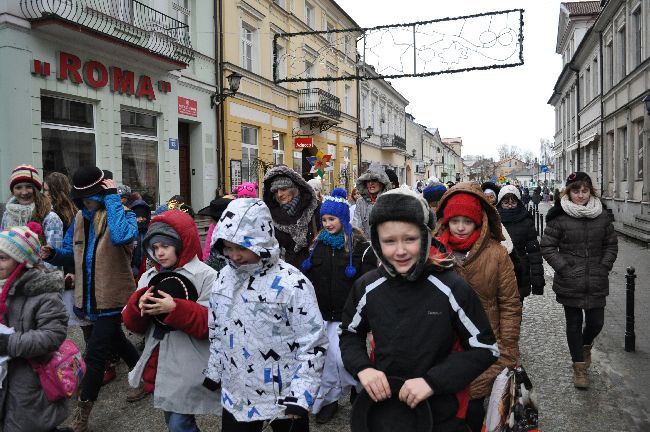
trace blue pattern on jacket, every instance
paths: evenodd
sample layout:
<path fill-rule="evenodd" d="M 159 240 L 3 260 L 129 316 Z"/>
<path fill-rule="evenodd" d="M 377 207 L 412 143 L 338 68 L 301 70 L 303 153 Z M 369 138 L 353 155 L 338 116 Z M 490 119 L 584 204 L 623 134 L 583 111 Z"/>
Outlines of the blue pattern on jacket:
<path fill-rule="evenodd" d="M 131 211 L 125 211 L 117 194 L 93 197 L 94 201 L 103 202 L 107 211 L 107 223 L 110 234 L 111 243 L 115 246 L 121 246 L 131 244 L 138 234 L 136 215 Z M 116 311 L 97 314 L 91 313 L 90 292 L 94 275 L 94 268 L 95 236 L 93 220 L 95 215 L 94 211 L 83 208 L 82 213 L 83 217 L 90 222 L 86 244 L 85 266 L 87 270 L 84 276 L 87 301 L 83 313 L 91 320 L 95 320 L 99 317 L 106 316 L 119 315 L 122 311 Z M 54 256 L 47 261 L 57 266 L 69 265 L 74 266 L 73 238 L 76 218 L 71 224 L 66 234 L 61 248 L 56 248 Z"/>

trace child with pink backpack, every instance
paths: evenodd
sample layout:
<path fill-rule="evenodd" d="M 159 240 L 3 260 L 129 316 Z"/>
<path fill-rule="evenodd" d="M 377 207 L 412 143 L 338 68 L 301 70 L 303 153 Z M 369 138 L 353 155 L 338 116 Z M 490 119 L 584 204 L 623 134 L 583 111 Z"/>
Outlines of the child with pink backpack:
<path fill-rule="evenodd" d="M 55 352 L 65 355 L 67 345 L 61 346 L 66 339 L 68 316 L 62 298 L 64 284 L 61 272 L 45 272 L 39 258 L 41 227 L 38 223 L 30 222 L 25 226 L 8 228 L 0 233 L 0 323 L 0 365 L 2 384 L 0 391 L 1 423 L 0 429 L 6 432 L 46 432 L 60 430 L 56 427 L 64 422 L 68 414 L 67 395 L 60 395 L 52 402 L 52 392 L 61 383 L 55 383 L 44 390 L 42 371 L 46 373 Z"/>

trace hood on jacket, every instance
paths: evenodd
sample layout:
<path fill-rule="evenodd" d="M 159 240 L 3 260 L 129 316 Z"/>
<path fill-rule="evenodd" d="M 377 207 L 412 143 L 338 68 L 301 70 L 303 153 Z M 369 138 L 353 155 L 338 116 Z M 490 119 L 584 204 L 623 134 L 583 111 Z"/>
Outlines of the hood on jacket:
<path fill-rule="evenodd" d="M 312 217 L 314 211 L 318 206 L 318 201 L 314 189 L 295 171 L 285 165 L 279 165 L 271 169 L 265 174 L 263 182 L 264 187 L 263 200 L 270 210 L 281 205 L 274 199 L 274 195 L 271 191 L 271 186 L 275 178 L 279 176 L 285 176 L 291 179 L 299 191 L 300 197 L 300 201 L 299 205 L 301 210 L 298 214 L 304 215 L 306 211 L 309 215 L 308 220 Z"/>
<path fill-rule="evenodd" d="M 193 219 L 189 214 L 179 210 L 169 210 L 152 218 L 151 223 L 143 240 L 143 244 L 151 258 L 153 256 L 149 242 L 153 236 L 158 235 L 173 236 L 175 233 L 181 241 L 181 250 L 176 267 L 182 267 L 190 261 L 196 256 L 201 257 L 202 251 L 198 231 Z M 157 269 L 159 264 L 156 262 Z M 171 228 L 173 232 L 168 231 Z"/>
<path fill-rule="evenodd" d="M 487 226 L 492 237 L 499 242 L 505 240 L 502 230 L 502 226 L 500 217 L 495 207 L 488 202 L 481 188 L 478 184 L 471 182 L 463 182 L 457 184 L 443 195 L 439 202 L 436 213 L 438 221 L 434 234 L 436 236 L 441 235 L 448 226 L 442 222 L 444 215 L 444 210 L 450 197 L 458 193 L 467 193 L 476 196 L 479 200 L 483 209 L 483 227 Z"/>
<path fill-rule="evenodd" d="M 59 271 L 46 272 L 39 269 L 29 269 L 18 278 L 10 289 L 9 296 L 16 295 L 20 295 L 28 297 L 36 296 L 44 293 L 57 292 L 63 292 L 64 286 L 63 274 Z"/>
<path fill-rule="evenodd" d="M 211 247 L 234 268 L 238 268 L 223 252 L 223 240 L 237 244 L 250 250 L 261 258 L 260 263 L 253 265 L 246 265 L 252 270 L 271 267 L 279 261 L 280 249 L 274 234 L 274 227 L 269 208 L 262 200 L 254 198 L 239 198 L 232 201 L 224 211 L 212 235 L 211 242 Z"/>
<path fill-rule="evenodd" d="M 367 181 L 377 181 L 385 186 L 381 194 L 393 188 L 384 168 L 377 162 L 372 162 L 368 170 L 357 179 L 356 188 L 364 199 L 370 200 L 366 184 Z"/>

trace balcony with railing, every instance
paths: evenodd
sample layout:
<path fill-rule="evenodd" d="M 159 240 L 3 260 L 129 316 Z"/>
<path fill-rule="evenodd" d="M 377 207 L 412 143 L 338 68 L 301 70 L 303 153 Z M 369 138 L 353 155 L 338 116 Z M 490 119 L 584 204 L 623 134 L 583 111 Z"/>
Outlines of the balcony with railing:
<path fill-rule="evenodd" d="M 20 9 L 25 18 L 31 22 L 33 28 L 37 28 L 54 35 L 63 36 L 84 44 L 83 38 L 95 38 L 85 42 L 100 51 L 104 48 L 110 50 L 110 46 L 101 46 L 106 41 L 114 46 L 129 46 L 157 57 L 161 57 L 174 65 L 167 69 L 177 69 L 185 67 L 193 58 L 193 52 L 190 35 L 190 30 L 188 25 L 136 0 L 20 0 Z"/>
<path fill-rule="evenodd" d="M 398 152 L 406 152 L 406 139 L 397 135 L 393 134 L 381 134 L 381 145 L 382 149 Z"/>
<path fill-rule="evenodd" d="M 314 128 L 318 127 L 323 131 L 336 124 L 340 123 L 341 111 L 341 106 L 339 98 L 319 88 L 310 88 L 298 90 L 299 117 L 302 122 L 310 124 L 310 127 Z"/>

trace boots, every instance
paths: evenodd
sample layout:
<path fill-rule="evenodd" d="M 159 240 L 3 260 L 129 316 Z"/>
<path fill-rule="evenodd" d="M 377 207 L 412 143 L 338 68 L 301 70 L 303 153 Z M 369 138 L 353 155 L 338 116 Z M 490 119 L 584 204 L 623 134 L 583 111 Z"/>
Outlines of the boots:
<path fill-rule="evenodd" d="M 88 424 L 89 418 L 93 405 L 93 401 L 83 401 L 79 400 L 75 409 L 72 415 L 72 419 L 70 423 L 70 426 L 74 432 L 89 432 Z"/>
<path fill-rule="evenodd" d="M 574 386 L 579 389 L 588 389 L 589 383 L 587 372 L 587 367 L 585 362 L 573 362 L 574 380 Z"/>
<path fill-rule="evenodd" d="M 335 401 L 322 407 L 321 409 L 315 417 L 316 423 L 320 424 L 324 424 L 330 421 L 334 416 L 338 409 L 338 401 Z"/>
<path fill-rule="evenodd" d="M 586 368 L 589 368 L 591 363 L 591 350 L 593 346 L 593 343 L 588 345 L 583 345 L 583 353 L 584 363 L 586 364 Z"/>

